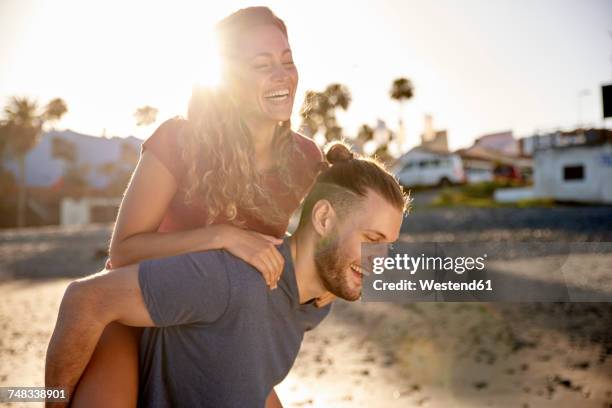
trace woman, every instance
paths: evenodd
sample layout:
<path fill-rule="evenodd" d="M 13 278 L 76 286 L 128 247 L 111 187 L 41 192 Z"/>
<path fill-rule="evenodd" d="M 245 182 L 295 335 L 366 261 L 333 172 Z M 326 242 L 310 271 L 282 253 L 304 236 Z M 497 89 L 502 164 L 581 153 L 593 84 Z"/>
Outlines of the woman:
<path fill-rule="evenodd" d="M 285 233 L 291 213 L 296 209 L 313 182 L 323 158 L 319 149 L 312 141 L 291 131 L 289 122 L 299 75 L 292 59 L 285 24 L 265 7 L 254 7 L 240 10 L 219 22 L 216 28 L 222 65 L 222 84 L 215 90 L 196 90 L 192 96 L 187 119 L 175 118 L 163 123 L 142 146 L 142 153 L 121 205 L 110 245 L 110 266 L 117 267 L 146 259 L 170 256 L 188 252 L 222 248 L 251 264 L 260 271 L 270 288 L 274 289 L 283 267 L 283 258 L 275 247 Z M 107 327 L 76 390 L 72 406 L 136 406 L 138 385 L 138 343 L 140 331 L 115 324 Z M 331 298 L 320 299 L 323 305 Z"/>

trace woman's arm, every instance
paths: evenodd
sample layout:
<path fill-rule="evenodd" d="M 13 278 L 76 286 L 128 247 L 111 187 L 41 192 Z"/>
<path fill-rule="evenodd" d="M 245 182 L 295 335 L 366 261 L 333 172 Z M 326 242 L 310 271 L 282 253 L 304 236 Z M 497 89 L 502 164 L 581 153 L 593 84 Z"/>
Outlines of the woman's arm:
<path fill-rule="evenodd" d="M 265 408 L 283 408 L 282 404 L 276 393 L 274 389 L 272 389 L 266 400 Z"/>
<path fill-rule="evenodd" d="M 172 199 L 177 191 L 177 183 L 174 177 L 166 167 L 150 152 L 145 151 L 138 163 L 128 186 L 120 207 L 110 246 L 110 260 L 113 268 L 135 263 L 145 259 L 176 255 L 181 253 L 215 248 L 219 246 L 214 239 L 216 234 L 202 234 L 200 229 L 168 233 L 158 233 L 157 231 Z"/>
<path fill-rule="evenodd" d="M 110 246 L 110 265 L 115 268 L 149 259 L 172 256 L 192 252 L 214 249 L 226 249 L 255 267 L 262 273 L 269 286 L 274 287 L 282 271 L 284 260 L 274 245 L 282 242 L 277 238 L 227 225 L 215 225 L 184 231 L 161 233 L 157 230 L 178 187 L 177 182 L 173 175 L 154 155 L 145 150 L 137 165 L 120 207 Z"/>

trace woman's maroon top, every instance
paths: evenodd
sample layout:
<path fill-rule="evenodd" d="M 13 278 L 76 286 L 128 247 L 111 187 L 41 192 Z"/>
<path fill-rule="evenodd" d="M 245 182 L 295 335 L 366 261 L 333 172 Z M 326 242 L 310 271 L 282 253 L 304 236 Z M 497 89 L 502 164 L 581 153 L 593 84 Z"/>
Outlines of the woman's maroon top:
<path fill-rule="evenodd" d="M 178 117 L 163 122 L 157 129 L 142 145 L 141 154 L 146 150 L 154 154 L 175 178 L 179 187 L 168 208 L 158 231 L 163 232 L 186 230 L 209 225 L 204 201 L 186 205 L 185 200 L 185 185 L 188 181 L 186 175 L 187 167 L 181 156 L 181 149 L 178 138 L 182 137 L 181 128 L 186 125 L 188 120 Z M 296 152 L 294 152 L 294 159 L 290 160 L 294 184 L 291 190 L 285 186 L 280 177 L 280 170 L 275 169 L 265 173 L 263 181 L 263 187 L 286 215 L 284 222 L 273 225 L 238 209 L 238 216 L 245 221 L 245 228 L 278 237 L 284 236 L 291 215 L 298 207 L 301 201 L 312 185 L 323 160 L 322 153 L 316 144 L 310 139 L 292 131 L 292 136 L 295 140 Z M 221 216 L 211 222 L 214 224 L 231 222 Z M 232 182 L 226 180 L 222 182 Z"/>

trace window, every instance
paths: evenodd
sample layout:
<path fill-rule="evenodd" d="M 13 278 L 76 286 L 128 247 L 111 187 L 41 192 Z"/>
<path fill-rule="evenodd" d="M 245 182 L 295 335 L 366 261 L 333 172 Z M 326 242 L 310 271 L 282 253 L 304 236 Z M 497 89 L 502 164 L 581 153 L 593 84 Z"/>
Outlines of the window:
<path fill-rule="evenodd" d="M 403 170 L 410 170 L 413 166 L 413 162 L 409 162 L 407 163 L 406 163 L 402 169 Z"/>
<path fill-rule="evenodd" d="M 566 180 L 583 180 L 584 178 L 584 166 L 582 165 L 574 165 L 572 166 L 565 166 L 563 169 L 563 179 Z"/>

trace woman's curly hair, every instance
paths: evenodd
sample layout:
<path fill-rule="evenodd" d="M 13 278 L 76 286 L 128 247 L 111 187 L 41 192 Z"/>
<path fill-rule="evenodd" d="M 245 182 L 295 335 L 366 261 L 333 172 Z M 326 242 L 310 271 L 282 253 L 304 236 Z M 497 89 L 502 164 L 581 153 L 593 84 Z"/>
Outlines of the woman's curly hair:
<path fill-rule="evenodd" d="M 250 133 L 241 116 L 241 112 L 224 87 L 212 88 L 194 87 L 189 105 L 185 138 L 181 137 L 183 159 L 187 165 L 186 200 L 191 204 L 203 202 L 209 224 L 220 218 L 242 226 L 245 221 L 239 217 L 239 213 L 265 220 L 270 225 L 281 223 L 288 217 L 263 189 L 263 176 L 256 170 L 254 144 Z M 283 22 L 266 7 L 253 7 L 237 11 L 219 22 L 216 28 L 221 58 L 228 54 L 246 30 L 261 24 L 274 24 L 287 36 L 286 28 Z M 276 126 L 273 141 L 274 156 L 282 182 L 295 195 L 301 194 L 292 188 L 294 175 L 290 170 L 290 163 L 299 154 L 291 129 L 290 121 L 283 121 Z"/>

